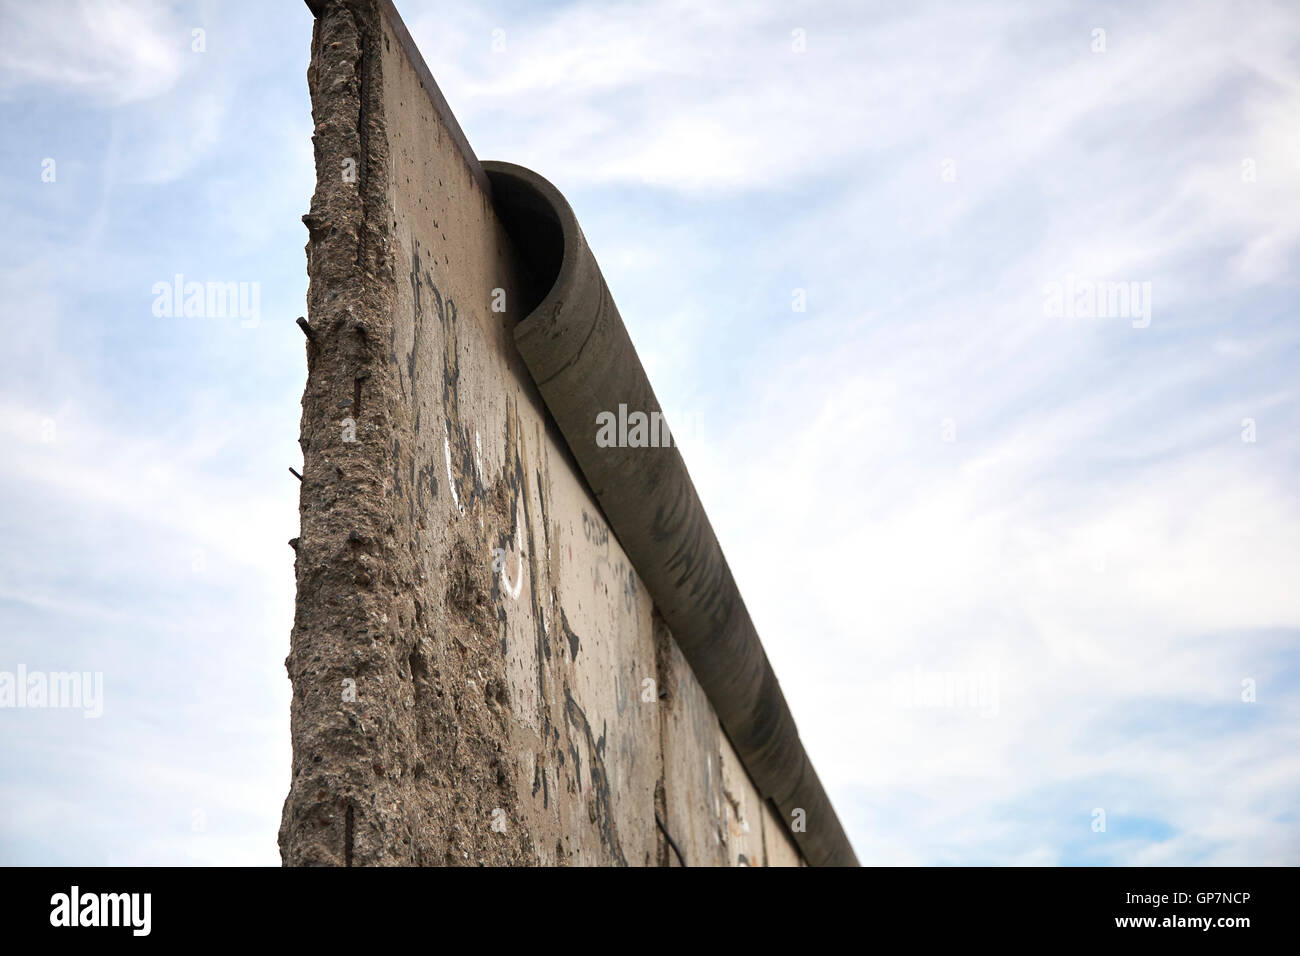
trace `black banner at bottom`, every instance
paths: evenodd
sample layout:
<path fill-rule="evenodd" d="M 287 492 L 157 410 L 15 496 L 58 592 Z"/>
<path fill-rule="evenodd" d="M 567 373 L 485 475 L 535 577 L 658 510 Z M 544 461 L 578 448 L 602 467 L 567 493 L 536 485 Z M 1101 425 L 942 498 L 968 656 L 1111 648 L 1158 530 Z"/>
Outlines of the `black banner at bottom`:
<path fill-rule="evenodd" d="M 93 945 L 101 941 L 270 941 L 377 942 L 391 933 L 451 941 L 467 930 L 504 942 L 503 931 L 602 931 L 601 939 L 652 942 L 666 932 L 700 935 L 713 925 L 731 940 L 751 929 L 765 938 L 783 928 L 821 933 L 840 923 L 859 939 L 902 937 L 899 942 L 1108 939 L 1183 946 L 1198 939 L 1220 945 L 1285 938 L 1293 917 L 1293 870 L 1268 868 L 791 870 L 766 876 L 713 871 L 613 873 L 591 870 L 378 869 L 370 870 L 77 868 L 10 868 L 0 902 L 5 941 L 57 939 Z"/>

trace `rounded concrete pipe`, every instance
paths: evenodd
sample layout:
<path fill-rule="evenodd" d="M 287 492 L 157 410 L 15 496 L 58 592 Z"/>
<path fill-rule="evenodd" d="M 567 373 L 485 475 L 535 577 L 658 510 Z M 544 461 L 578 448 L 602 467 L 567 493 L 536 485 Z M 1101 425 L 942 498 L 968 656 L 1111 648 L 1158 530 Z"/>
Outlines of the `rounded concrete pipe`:
<path fill-rule="evenodd" d="M 485 162 L 496 209 L 527 273 L 520 287 L 532 290 L 514 334 L 519 352 L 606 517 L 711 702 L 724 729 L 761 794 L 774 802 L 809 865 L 857 865 L 856 856 L 799 739 L 794 720 L 677 447 L 606 447 L 598 442 L 598 416 L 608 412 L 617 420 L 641 411 L 652 424 L 662 411 L 597 264 L 567 202 L 551 183 L 529 170 L 509 163 Z M 790 825 L 802 809 L 803 831 Z"/>

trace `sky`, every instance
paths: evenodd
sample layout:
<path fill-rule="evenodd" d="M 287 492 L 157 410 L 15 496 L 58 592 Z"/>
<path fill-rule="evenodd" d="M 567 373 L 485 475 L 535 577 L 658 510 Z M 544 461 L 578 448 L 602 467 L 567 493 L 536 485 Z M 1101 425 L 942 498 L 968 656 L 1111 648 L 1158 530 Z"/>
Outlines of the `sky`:
<path fill-rule="evenodd" d="M 862 862 L 892 865 L 1300 864 L 1300 390 L 1300 299 L 1300 7 L 1288 2 L 598 3 L 398 3 L 398 8 L 479 158 L 515 161 L 551 179 L 572 203 L 663 405 L 819 773 Z M 289 684 L 284 668 L 293 611 L 300 399 L 304 382 L 305 226 L 314 177 L 306 74 L 312 16 L 302 3 L 0 2 L 0 449 L 0 864 L 279 864 L 276 833 L 289 779 Z M 4 671 L 91 673 L 80 707 L 4 707 Z M 245 307 L 213 318 L 168 314 L 163 294 L 178 277 L 246 286 Z"/>

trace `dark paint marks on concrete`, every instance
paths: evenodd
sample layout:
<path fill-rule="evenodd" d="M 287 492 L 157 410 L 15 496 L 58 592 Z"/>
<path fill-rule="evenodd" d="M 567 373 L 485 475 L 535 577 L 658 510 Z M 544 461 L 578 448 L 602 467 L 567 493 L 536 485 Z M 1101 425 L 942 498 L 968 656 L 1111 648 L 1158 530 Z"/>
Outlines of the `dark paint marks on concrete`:
<path fill-rule="evenodd" d="M 561 606 L 560 613 L 560 624 L 563 636 L 567 639 L 569 645 L 571 661 L 576 661 L 580 648 L 580 640 L 577 634 L 573 630 L 568 621 L 567 616 Z"/>
<path fill-rule="evenodd" d="M 571 726 L 581 729 L 585 737 L 591 758 L 590 767 L 590 779 L 592 787 L 590 811 L 604 847 L 620 866 L 628 866 L 619 838 L 613 814 L 611 785 L 605 765 L 606 736 L 604 730 L 598 739 L 594 738 L 592 730 L 585 714 L 566 685 L 565 691 L 566 699 L 565 711 L 566 719 Z"/>

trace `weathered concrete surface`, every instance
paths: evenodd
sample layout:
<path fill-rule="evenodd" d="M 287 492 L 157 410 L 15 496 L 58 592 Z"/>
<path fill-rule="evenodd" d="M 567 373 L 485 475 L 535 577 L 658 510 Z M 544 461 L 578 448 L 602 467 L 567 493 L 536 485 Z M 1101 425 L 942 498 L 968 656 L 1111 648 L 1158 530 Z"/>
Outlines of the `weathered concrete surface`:
<path fill-rule="evenodd" d="M 378 0 L 335 0 L 317 5 L 310 71 L 318 183 L 308 216 L 309 375 L 303 400 L 301 534 L 296 543 L 297 607 L 287 667 L 292 684 L 293 775 L 279 834 L 287 865 L 727 865 L 800 865 L 798 850 L 735 756 L 710 705 L 573 463 L 512 343 L 512 330 L 535 289 L 520 288 L 521 268 L 461 135 L 408 54 L 398 22 Z"/>
<path fill-rule="evenodd" d="M 717 718 L 760 793 L 780 812 L 805 825 L 792 828 L 803 858 L 813 865 L 857 865 L 855 855 L 804 748 L 793 717 L 679 450 L 659 425 L 663 412 L 596 260 L 567 201 L 554 185 L 533 171 L 507 162 L 484 163 L 495 207 L 526 266 L 548 290 L 514 329 L 513 339 L 581 473 L 708 698 Z"/>

